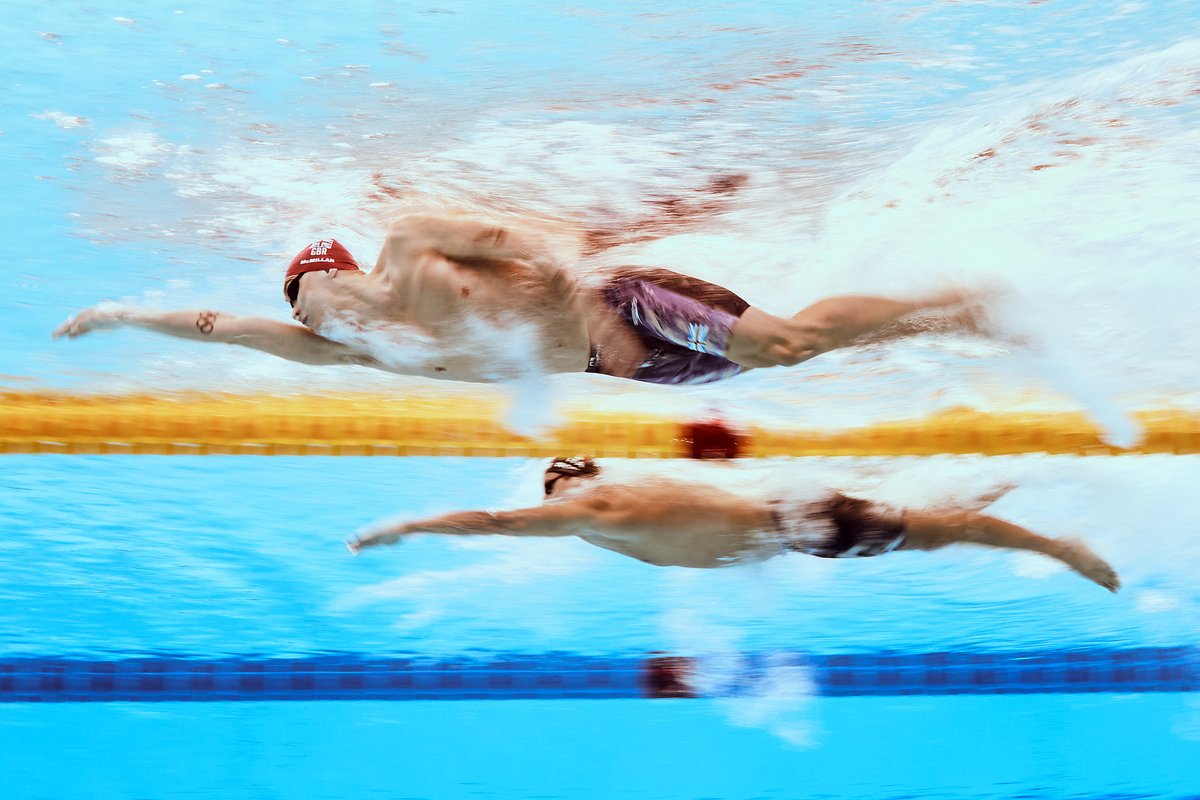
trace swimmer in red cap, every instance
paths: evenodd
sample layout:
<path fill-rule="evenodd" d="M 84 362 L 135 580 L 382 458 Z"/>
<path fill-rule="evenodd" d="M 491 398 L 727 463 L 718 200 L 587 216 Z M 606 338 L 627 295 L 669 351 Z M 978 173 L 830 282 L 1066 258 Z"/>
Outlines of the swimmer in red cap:
<path fill-rule="evenodd" d="M 296 324 L 209 310 L 160 311 L 106 304 L 88 309 L 61 325 L 53 335 L 73 338 L 99 329 L 130 326 L 188 339 L 236 344 L 308 364 L 359 364 L 402 374 L 476 382 L 504 381 L 531 372 L 592 372 L 660 384 L 704 383 L 730 377 L 750 369 L 794 364 L 868 338 L 877 341 L 914 332 L 901 323 L 924 311 L 943 315 L 937 325 L 974 327 L 967 294 L 948 290 L 909 300 L 845 295 L 822 300 L 787 318 L 772 316 L 723 287 L 663 269 L 625 267 L 612 270 L 590 285 L 562 262 L 546 238 L 521 227 L 464 214 L 408 214 L 392 224 L 375 265 L 368 273 L 337 240 L 323 239 L 307 246 L 288 264 L 282 288 Z M 593 251 L 613 244 L 602 237 L 576 239 L 575 253 Z"/>
<path fill-rule="evenodd" d="M 485 534 L 543 537 L 577 536 L 588 543 L 658 566 L 710 568 L 757 562 L 792 551 L 823 558 L 873 557 L 897 550 L 931 550 L 958 543 L 1041 553 L 1063 563 L 1087 579 L 1115 593 L 1121 584 L 1113 568 L 1079 540 L 1046 538 L 1014 524 L 979 512 L 979 508 L 937 512 L 899 509 L 832 491 L 804 499 L 754 498 L 733 494 L 711 484 L 660 477 L 625 483 L 599 479 L 604 470 L 590 457 L 555 458 L 543 474 L 544 502 L 539 506 L 508 511 L 465 511 L 422 520 L 378 526 L 347 543 L 352 554 L 371 547 L 396 543 L 414 534 L 480 535 Z M 985 506 L 998 496 L 993 494 L 976 505 Z"/>

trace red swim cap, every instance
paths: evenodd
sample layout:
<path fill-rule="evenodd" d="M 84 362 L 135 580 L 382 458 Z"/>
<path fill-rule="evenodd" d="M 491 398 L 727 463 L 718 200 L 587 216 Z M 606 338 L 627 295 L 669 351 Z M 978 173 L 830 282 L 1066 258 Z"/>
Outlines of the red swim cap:
<path fill-rule="evenodd" d="M 320 240 L 305 247 L 291 262 L 285 274 L 285 282 L 293 276 L 312 271 L 321 271 L 329 269 L 350 270 L 360 270 L 359 265 L 347 249 L 335 240 Z"/>

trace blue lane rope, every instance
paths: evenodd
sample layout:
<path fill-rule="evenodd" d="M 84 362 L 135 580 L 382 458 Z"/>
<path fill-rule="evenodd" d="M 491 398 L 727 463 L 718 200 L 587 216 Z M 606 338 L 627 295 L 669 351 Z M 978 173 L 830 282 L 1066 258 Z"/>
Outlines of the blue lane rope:
<path fill-rule="evenodd" d="M 714 675 L 702 659 L 667 655 L 600 657 L 560 654 L 516 654 L 495 656 L 487 660 L 372 657 L 358 653 L 289 658 L 279 657 L 196 658 L 173 656 L 115 659 L 95 659 L 25 656 L 0 659 L 0 702 L 385 700 L 616 699 L 751 695 L 781 667 L 812 683 L 814 693 L 826 696 L 865 696 L 1111 692 L 1200 692 L 1200 650 L 1190 647 L 1102 650 L 963 653 L 812 655 L 784 652 L 740 656 L 731 672 L 727 656 L 719 660 L 726 675 Z"/>

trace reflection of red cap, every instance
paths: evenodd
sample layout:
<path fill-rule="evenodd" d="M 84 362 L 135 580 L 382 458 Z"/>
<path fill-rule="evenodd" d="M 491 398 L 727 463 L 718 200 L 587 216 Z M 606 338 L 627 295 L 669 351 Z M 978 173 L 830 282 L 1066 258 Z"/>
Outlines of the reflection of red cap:
<path fill-rule="evenodd" d="M 742 432 L 732 429 L 720 419 L 710 419 L 710 420 L 685 424 L 682 431 L 682 440 L 690 448 L 689 457 L 698 459 L 717 458 L 729 459 L 738 457 L 748 437 Z"/>
<path fill-rule="evenodd" d="M 700 696 L 691 684 L 691 677 L 695 670 L 695 661 L 687 657 L 663 655 L 652 655 L 644 661 L 642 671 L 639 677 L 643 694 L 649 698 L 692 698 Z"/>
<path fill-rule="evenodd" d="M 360 267 L 348 250 L 335 240 L 320 240 L 305 247 L 291 262 L 285 274 L 285 282 L 293 276 L 313 271 L 320 271 L 329 269 L 350 270 L 359 270 Z"/>

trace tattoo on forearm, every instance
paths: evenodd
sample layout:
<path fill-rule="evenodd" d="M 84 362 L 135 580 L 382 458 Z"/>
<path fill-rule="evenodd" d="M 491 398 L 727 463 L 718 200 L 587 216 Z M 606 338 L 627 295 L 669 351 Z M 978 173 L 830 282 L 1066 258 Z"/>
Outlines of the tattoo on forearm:
<path fill-rule="evenodd" d="M 202 334 L 207 335 L 212 333 L 217 317 L 219 316 L 217 312 L 212 312 L 207 311 L 199 313 L 195 324 L 197 328 Z"/>

